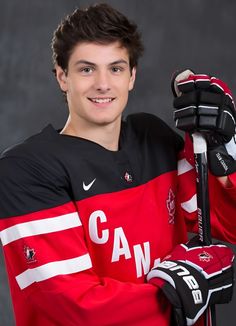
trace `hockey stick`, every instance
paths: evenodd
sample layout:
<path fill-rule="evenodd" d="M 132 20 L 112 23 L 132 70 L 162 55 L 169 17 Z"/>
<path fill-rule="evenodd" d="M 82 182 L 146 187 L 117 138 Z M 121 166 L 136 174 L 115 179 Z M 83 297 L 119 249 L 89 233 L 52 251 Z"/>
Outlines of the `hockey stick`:
<path fill-rule="evenodd" d="M 206 141 L 203 135 L 197 132 L 192 134 L 193 140 L 193 146 L 195 158 L 195 167 L 197 175 L 197 206 L 198 222 L 198 226 L 199 238 L 203 245 L 210 245 L 212 242 L 211 236 L 210 215 L 209 195 L 208 188 L 208 174 L 207 151 L 207 146 Z M 215 306 L 211 306 L 205 314 L 204 319 L 204 326 L 216 326 L 216 317 Z M 210 324 L 207 323 L 210 317 Z"/>

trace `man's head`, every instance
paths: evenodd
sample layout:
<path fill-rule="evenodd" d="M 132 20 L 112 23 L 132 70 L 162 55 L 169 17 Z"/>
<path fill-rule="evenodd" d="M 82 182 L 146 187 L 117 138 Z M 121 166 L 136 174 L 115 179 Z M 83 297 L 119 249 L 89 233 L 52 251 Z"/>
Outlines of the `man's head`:
<path fill-rule="evenodd" d="M 74 134 L 82 136 L 89 139 L 88 130 L 97 130 L 97 127 L 106 126 L 111 130 L 119 130 L 121 120 L 121 116 L 127 104 L 129 92 L 132 90 L 135 82 L 136 70 L 138 59 L 142 53 L 143 49 L 140 36 L 135 25 L 129 22 L 126 17 L 111 7 L 105 4 L 92 6 L 85 10 L 76 10 L 62 22 L 55 32 L 52 45 L 53 51 L 53 57 L 56 77 L 62 91 L 66 97 L 69 110 L 68 126 L 70 127 L 70 134 Z"/>
<path fill-rule="evenodd" d="M 98 5 L 91 6 L 83 10 L 77 9 L 63 20 L 54 33 L 52 42 L 53 58 L 54 66 L 59 65 L 66 73 L 69 60 L 74 48 L 80 43 L 88 42 L 89 43 L 108 44 L 116 42 L 119 42 L 121 46 L 127 49 L 129 56 L 130 71 L 132 68 L 137 66 L 139 57 L 142 55 L 143 47 L 140 35 L 135 24 L 130 22 L 125 16 L 113 8 L 106 4 L 96 4 Z"/>

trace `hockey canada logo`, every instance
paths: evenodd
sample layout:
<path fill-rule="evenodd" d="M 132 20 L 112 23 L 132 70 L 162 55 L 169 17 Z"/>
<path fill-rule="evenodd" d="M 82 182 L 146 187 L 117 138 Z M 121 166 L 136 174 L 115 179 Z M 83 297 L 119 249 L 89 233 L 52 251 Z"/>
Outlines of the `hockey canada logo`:
<path fill-rule="evenodd" d="M 127 172 L 126 172 L 124 176 L 125 180 L 129 183 L 133 181 L 132 175 Z"/>
<path fill-rule="evenodd" d="M 168 196 L 168 199 L 166 201 L 167 208 L 169 213 L 169 224 L 174 224 L 175 216 L 175 196 L 171 188 L 170 188 Z"/>
<path fill-rule="evenodd" d="M 25 245 L 24 248 L 24 255 L 28 263 L 31 263 L 36 262 L 35 255 L 35 251 L 32 247 L 31 249 L 30 247 Z"/>
<path fill-rule="evenodd" d="M 198 255 L 200 261 L 205 262 L 209 262 L 212 258 L 213 260 L 213 256 L 212 256 L 208 253 L 205 251 L 201 253 Z"/>

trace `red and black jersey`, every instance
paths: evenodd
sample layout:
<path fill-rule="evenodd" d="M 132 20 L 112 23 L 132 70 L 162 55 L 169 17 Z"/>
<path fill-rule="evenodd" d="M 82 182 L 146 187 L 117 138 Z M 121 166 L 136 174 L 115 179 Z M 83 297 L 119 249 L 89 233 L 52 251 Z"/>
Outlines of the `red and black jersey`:
<path fill-rule="evenodd" d="M 77 137 L 59 134 L 50 124 L 40 133 L 3 153 L 0 162 L 0 236 L 3 245 L 17 325 L 21 326 L 42 325 L 46 326 L 59 325 L 73 326 L 78 325 L 115 326 L 170 325 L 170 307 L 159 288 L 147 283 L 145 276 L 153 266 L 155 261 L 163 257 L 178 243 L 187 241 L 187 230 L 196 231 L 196 209 L 195 176 L 190 154 L 184 147 L 182 139 L 161 120 L 151 114 L 136 114 L 128 117 L 122 124 L 118 151 L 110 151 L 91 141 Z M 213 236 L 232 242 L 236 242 L 236 221 L 231 218 L 236 196 L 236 187 L 225 189 L 210 175 L 210 180 Z M 231 175 L 232 183 L 236 183 L 236 175 Z"/>

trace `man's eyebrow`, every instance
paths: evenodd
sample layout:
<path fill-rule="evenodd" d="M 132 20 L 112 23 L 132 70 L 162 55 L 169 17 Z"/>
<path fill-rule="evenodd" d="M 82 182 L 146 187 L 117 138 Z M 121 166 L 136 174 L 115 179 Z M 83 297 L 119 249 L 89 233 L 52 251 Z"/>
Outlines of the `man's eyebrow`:
<path fill-rule="evenodd" d="M 96 63 L 91 62 L 86 60 L 79 60 L 75 62 L 75 65 L 86 64 L 84 65 L 96 66 Z M 123 59 L 118 59 L 120 60 L 117 60 L 108 64 L 111 66 L 112 65 L 123 64 L 128 65 L 128 62 L 127 61 Z"/>
<path fill-rule="evenodd" d="M 96 64 L 92 62 L 85 60 L 79 60 L 77 61 L 76 61 L 74 65 L 77 65 L 82 64 L 96 66 Z"/>
<path fill-rule="evenodd" d="M 110 65 L 124 64 L 128 65 L 128 62 L 126 60 L 122 59 L 118 60 L 117 60 L 109 64 Z"/>

